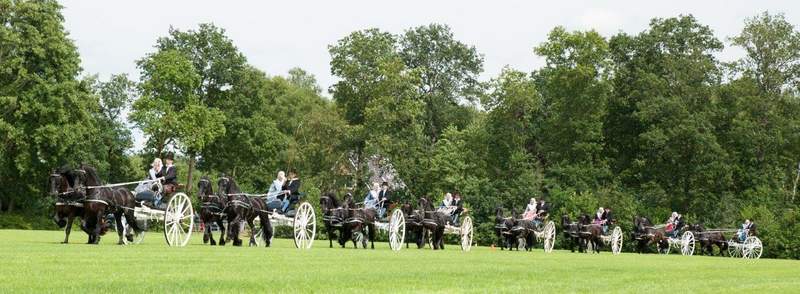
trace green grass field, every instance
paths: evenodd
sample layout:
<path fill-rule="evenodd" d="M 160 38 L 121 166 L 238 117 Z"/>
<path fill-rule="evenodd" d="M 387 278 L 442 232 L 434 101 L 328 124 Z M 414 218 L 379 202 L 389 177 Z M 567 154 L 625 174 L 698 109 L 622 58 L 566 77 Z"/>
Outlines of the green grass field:
<path fill-rule="evenodd" d="M 116 236 L 107 235 L 99 246 L 85 245 L 86 235 L 78 230 L 71 237 L 73 244 L 59 244 L 63 237 L 63 232 L 2 230 L 0 236 L 0 292 L 159 292 L 163 293 L 186 292 L 351 292 L 367 290 L 375 293 L 398 292 L 452 293 L 457 292 L 572 292 L 589 293 L 600 292 L 661 293 L 800 292 L 800 261 L 763 259 L 755 261 L 728 258 L 672 255 L 667 256 L 628 254 L 613 256 L 607 252 L 597 255 L 556 251 L 547 255 L 540 249 L 530 252 L 507 252 L 484 247 L 473 248 L 471 252 L 461 252 L 458 246 L 450 244 L 445 251 L 406 249 L 393 253 L 386 243 L 376 244 L 376 250 L 328 248 L 328 241 L 317 240 L 310 251 L 296 250 L 290 240 L 277 239 L 271 248 L 230 247 L 214 247 L 203 245 L 199 234 L 184 248 L 168 248 L 160 234 L 150 233 L 141 245 L 127 246 L 115 245 Z"/>

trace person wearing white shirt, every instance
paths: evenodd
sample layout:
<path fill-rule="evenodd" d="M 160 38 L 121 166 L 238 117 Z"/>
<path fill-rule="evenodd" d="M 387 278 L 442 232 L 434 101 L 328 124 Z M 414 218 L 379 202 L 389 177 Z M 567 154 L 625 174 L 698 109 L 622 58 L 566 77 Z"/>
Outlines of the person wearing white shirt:
<path fill-rule="evenodd" d="M 268 201 L 272 199 L 274 199 L 283 192 L 282 188 L 284 184 L 286 179 L 284 171 L 279 171 L 276 178 L 272 183 L 267 193 L 267 197 Z"/>
<path fill-rule="evenodd" d="M 365 197 L 364 203 L 364 207 L 368 209 L 377 209 L 378 199 L 379 195 L 380 187 L 378 183 L 373 183 L 372 186 L 371 190 L 369 191 Z"/>

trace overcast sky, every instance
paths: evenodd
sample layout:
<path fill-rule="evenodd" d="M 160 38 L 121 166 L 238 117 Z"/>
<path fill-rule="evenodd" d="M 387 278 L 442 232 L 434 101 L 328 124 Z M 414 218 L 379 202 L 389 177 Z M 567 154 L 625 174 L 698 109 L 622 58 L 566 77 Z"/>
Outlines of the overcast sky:
<path fill-rule="evenodd" d="M 183 30 L 196 28 L 199 23 L 212 22 L 226 30 L 227 34 L 252 65 L 272 75 L 284 75 L 290 68 L 300 67 L 315 75 L 324 90 L 336 80 L 330 73 L 327 47 L 354 30 L 376 27 L 394 33 L 400 33 L 407 28 L 433 23 L 450 25 L 457 39 L 476 48 L 485 58 L 483 79 L 495 77 L 505 65 L 530 72 L 544 63 L 532 53 L 532 48 L 546 39 L 547 32 L 559 24 L 570 30 L 595 29 L 607 37 L 621 31 L 634 34 L 644 30 L 651 18 L 693 14 L 702 23 L 710 26 L 721 40 L 734 35 L 742 29 L 744 20 L 763 11 L 784 12 L 788 21 L 796 25 L 800 24 L 800 1 L 648 1 L 524 1 L 420 1 L 416 0 L 378 1 L 161 1 L 109 1 L 71 0 L 63 2 L 67 29 L 79 48 L 85 74 L 99 73 L 102 79 L 113 73 L 127 73 L 136 80 L 139 75 L 134 62 L 153 50 L 156 38 L 166 35 L 170 26 Z M 727 47 L 718 57 L 722 60 L 731 60 L 741 56 L 743 51 Z M 141 146 L 141 136 L 137 135 L 137 147 Z"/>

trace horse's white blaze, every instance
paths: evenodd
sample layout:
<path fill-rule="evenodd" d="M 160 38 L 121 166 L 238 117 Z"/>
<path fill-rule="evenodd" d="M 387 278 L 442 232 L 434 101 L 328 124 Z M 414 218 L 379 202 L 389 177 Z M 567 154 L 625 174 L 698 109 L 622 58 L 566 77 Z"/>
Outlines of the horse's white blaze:
<path fill-rule="evenodd" d="M 295 244 L 298 249 L 310 249 L 315 238 L 316 228 L 316 217 L 312 206 L 307 202 L 303 202 L 298 208 L 293 221 L 292 224 L 294 231 L 294 238 Z"/>
<path fill-rule="evenodd" d="M 389 236 L 390 246 L 393 251 L 399 251 L 402 247 L 404 241 L 405 233 L 405 222 L 403 212 L 399 209 L 395 209 L 392 213 L 390 218 L 389 229 Z"/>
<path fill-rule="evenodd" d="M 461 238 L 461 245 L 462 251 L 467 252 L 471 251 L 472 242 L 474 235 L 473 223 L 470 216 L 466 216 L 463 220 L 460 228 Z"/>
<path fill-rule="evenodd" d="M 194 213 L 191 201 L 185 193 L 177 193 L 172 196 L 164 213 L 164 226 L 165 238 L 169 246 L 186 246 L 190 239 L 194 223 Z"/>

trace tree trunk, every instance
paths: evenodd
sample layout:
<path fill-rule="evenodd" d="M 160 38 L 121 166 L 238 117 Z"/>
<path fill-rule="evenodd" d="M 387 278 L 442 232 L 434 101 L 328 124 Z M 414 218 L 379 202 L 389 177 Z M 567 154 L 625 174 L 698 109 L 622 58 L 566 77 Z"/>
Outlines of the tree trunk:
<path fill-rule="evenodd" d="M 9 198 L 7 212 L 10 213 L 12 213 L 14 209 L 15 205 L 14 200 L 12 197 L 10 200 Z"/>
<path fill-rule="evenodd" d="M 3 199 L 4 198 L 0 197 L 0 213 L 4 212 L 3 211 Z"/>
<path fill-rule="evenodd" d="M 192 180 L 193 170 L 195 165 L 196 157 L 192 154 L 189 155 L 188 167 L 187 178 L 187 182 L 185 188 L 186 193 L 191 193 L 191 191 L 194 185 L 192 184 Z"/>

